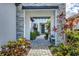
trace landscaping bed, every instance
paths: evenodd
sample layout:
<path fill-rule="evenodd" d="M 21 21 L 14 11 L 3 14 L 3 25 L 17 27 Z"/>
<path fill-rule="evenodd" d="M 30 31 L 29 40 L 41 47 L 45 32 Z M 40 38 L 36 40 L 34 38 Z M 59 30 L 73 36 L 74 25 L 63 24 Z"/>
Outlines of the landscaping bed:
<path fill-rule="evenodd" d="M 67 36 L 66 44 L 63 44 L 63 43 L 56 47 L 57 46 L 50 45 L 49 48 L 53 56 L 79 56 L 79 32 L 73 31 L 68 31 L 70 32 L 65 32 Z"/>
<path fill-rule="evenodd" d="M 4 45 L 1 47 L 0 56 L 26 56 L 28 53 L 31 47 L 31 42 L 27 40 L 24 38 L 20 38 L 16 41 L 7 41 L 9 42 L 5 45 Z"/>

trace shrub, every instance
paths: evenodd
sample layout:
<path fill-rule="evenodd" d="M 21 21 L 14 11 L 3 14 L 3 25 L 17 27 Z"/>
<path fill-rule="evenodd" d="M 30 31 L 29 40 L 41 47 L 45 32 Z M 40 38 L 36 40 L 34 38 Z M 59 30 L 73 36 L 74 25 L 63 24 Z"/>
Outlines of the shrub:
<path fill-rule="evenodd" d="M 53 55 L 55 56 L 62 56 L 64 55 L 60 52 L 58 52 Z"/>
<path fill-rule="evenodd" d="M 46 33 L 45 34 L 45 39 L 47 40 L 48 39 L 48 35 L 50 34 Z"/>
<path fill-rule="evenodd" d="M 79 41 L 79 32 L 73 31 L 68 31 L 70 32 L 65 32 L 65 33 L 69 42 L 70 40 L 72 43 L 78 41 Z"/>
<path fill-rule="evenodd" d="M 30 48 L 31 42 L 28 41 L 24 38 L 20 38 L 16 41 L 8 41 L 7 45 L 4 45 L 0 48 L 2 48 L 0 52 L 0 56 L 19 56 L 28 55 L 26 54 L 30 51 L 29 50 L 31 47 Z M 27 46 L 27 47 L 26 48 L 26 46 Z"/>
<path fill-rule="evenodd" d="M 36 38 L 39 34 L 39 32 L 37 31 L 33 32 L 31 32 L 30 35 L 30 40 L 35 40 Z"/>
<path fill-rule="evenodd" d="M 39 32 L 37 30 L 36 32 L 36 36 L 39 36 Z"/>
<path fill-rule="evenodd" d="M 30 35 L 30 40 L 34 40 L 36 37 L 36 33 L 35 32 L 31 32 Z"/>
<path fill-rule="evenodd" d="M 63 56 L 78 56 L 79 55 L 79 32 L 75 32 L 75 31 L 69 31 L 69 32 L 65 32 L 67 36 L 67 44 L 65 45 L 64 44 L 61 44 L 59 46 L 54 48 L 54 46 L 50 46 L 50 48 L 53 55 L 55 55 L 55 56 L 62 56 L 63 55 Z M 55 51 L 55 52 L 54 51 Z M 53 52 L 54 52 L 54 53 Z"/>
<path fill-rule="evenodd" d="M 79 54 L 78 53 L 77 51 L 79 50 L 77 50 L 71 45 L 72 46 L 68 45 L 61 44 L 57 47 L 52 47 L 52 45 L 50 49 L 52 53 L 54 56 L 71 56 L 69 55 L 73 56 L 74 54 L 74 56 Z M 76 51 L 75 52 L 75 50 L 76 50 Z"/>
<path fill-rule="evenodd" d="M 31 45 L 31 41 L 30 43 L 27 39 L 23 38 L 19 38 L 17 42 L 17 45 L 24 45 L 26 47 Z"/>

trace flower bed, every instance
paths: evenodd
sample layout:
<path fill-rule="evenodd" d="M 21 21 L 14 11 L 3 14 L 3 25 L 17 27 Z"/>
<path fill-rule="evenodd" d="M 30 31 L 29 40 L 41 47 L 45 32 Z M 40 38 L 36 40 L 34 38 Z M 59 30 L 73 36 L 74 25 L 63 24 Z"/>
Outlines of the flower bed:
<path fill-rule="evenodd" d="M 19 38 L 18 41 L 8 41 L 7 45 L 4 45 L 0 48 L 2 48 L 0 52 L 0 56 L 22 56 L 27 55 L 31 47 L 31 42 L 28 41 L 24 38 Z"/>
<path fill-rule="evenodd" d="M 52 55 L 57 56 L 79 56 L 79 33 L 74 31 L 68 31 L 70 32 L 66 32 L 67 38 L 67 42 L 65 46 L 65 44 L 61 44 L 57 47 L 50 45 L 52 46 L 49 46 L 50 51 L 51 50 Z"/>

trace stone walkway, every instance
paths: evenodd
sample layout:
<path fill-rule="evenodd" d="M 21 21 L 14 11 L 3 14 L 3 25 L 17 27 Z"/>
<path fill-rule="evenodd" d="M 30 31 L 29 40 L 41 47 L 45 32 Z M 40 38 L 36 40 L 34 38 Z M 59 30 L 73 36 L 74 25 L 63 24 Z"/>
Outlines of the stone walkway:
<path fill-rule="evenodd" d="M 28 54 L 28 56 L 52 56 L 52 55 L 48 47 L 50 44 L 50 42 L 49 41 L 44 39 L 44 35 L 41 35 L 37 37 L 35 41 L 34 39 L 32 42 L 32 47 Z"/>

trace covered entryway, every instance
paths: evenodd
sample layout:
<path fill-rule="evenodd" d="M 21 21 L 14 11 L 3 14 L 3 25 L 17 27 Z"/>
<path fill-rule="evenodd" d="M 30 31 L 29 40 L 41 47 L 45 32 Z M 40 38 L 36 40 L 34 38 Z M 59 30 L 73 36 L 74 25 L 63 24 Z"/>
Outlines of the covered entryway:
<path fill-rule="evenodd" d="M 39 6 L 37 7 L 37 6 L 33 6 L 28 9 L 28 6 L 22 8 L 24 8 L 24 14 L 25 14 L 25 22 L 24 23 L 25 23 L 25 32 L 24 33 L 26 34 L 24 36 L 25 38 L 30 39 L 31 36 L 30 36 L 30 32 L 32 32 L 32 26 L 33 26 L 33 23 L 31 22 L 31 19 L 32 17 L 37 17 L 38 18 L 38 17 L 49 17 L 50 18 L 50 22 L 51 22 L 51 27 L 50 27 L 50 35 L 52 35 L 53 32 L 52 32 L 52 30 L 54 26 L 54 20 L 57 21 L 57 19 L 56 19 L 57 9 L 58 9 L 58 6 L 53 6 L 51 7 L 51 6 Z M 41 28 L 40 31 L 42 33 L 45 31 L 43 30 L 44 28 L 42 27 L 42 23 L 41 22 L 46 21 L 42 19 L 42 20 L 37 21 L 37 23 L 40 21 L 42 21 L 40 22 L 41 24 L 40 24 L 40 27 Z M 36 28 L 38 27 L 38 25 L 36 25 Z M 56 40 L 57 38 L 53 39 Z M 50 39 L 47 39 L 50 40 Z M 56 34 L 58 34 L 56 33 Z M 39 7 L 39 8 L 38 8 Z M 37 19 L 36 19 L 37 20 Z M 55 22 L 56 23 L 56 22 Z M 57 25 L 56 25 L 57 26 Z M 38 30 L 39 30 L 39 29 Z M 57 36 L 57 35 L 56 35 Z M 55 41 L 54 42 L 55 42 Z"/>
<path fill-rule="evenodd" d="M 35 31 L 33 29 L 33 27 L 37 29 L 37 32 L 38 30 L 41 35 L 43 33 L 45 29 L 45 28 L 41 25 L 47 23 L 47 21 L 48 20 L 50 20 L 50 22 L 53 22 L 54 18 L 54 14 L 55 10 L 49 9 L 28 9 L 30 10 L 26 9 L 25 10 L 25 30 L 24 34 L 25 32 L 25 37 L 28 39 L 30 39 L 30 32 L 31 32 Z M 50 28 L 51 30 L 49 31 L 52 31 L 53 24 L 52 26 L 52 23 Z M 32 19 L 34 21 L 31 21 L 31 17 Z M 43 29 L 44 29 L 44 30 L 43 31 Z M 50 33 L 51 35 L 51 32 Z M 47 20 L 46 20 L 46 19 L 47 19 Z"/>
<path fill-rule="evenodd" d="M 53 42 L 55 46 L 59 45 L 60 43 L 64 43 L 64 36 L 65 36 L 63 32 L 63 28 L 64 24 L 65 20 L 64 22 L 65 10 L 65 4 L 52 4 L 46 3 L 48 4 L 42 4 L 39 3 L 35 4 L 22 4 L 23 18 L 22 20 L 24 21 L 22 23 L 25 25 L 20 27 L 24 27 L 22 29 L 23 32 L 22 33 L 20 32 L 22 36 L 23 34 L 23 38 L 24 37 L 29 40 L 30 40 L 30 32 L 32 31 L 33 23 L 31 22 L 31 18 L 34 17 L 50 17 L 50 21 L 51 23 L 50 32 L 49 39 L 47 40 L 45 40 L 43 35 L 42 35 L 40 35 L 39 36 L 34 39 L 36 40 L 32 40 L 32 48 L 29 53 L 28 55 L 33 55 L 34 52 L 35 56 L 37 55 L 35 54 L 40 54 L 36 52 L 36 49 L 39 49 L 37 50 L 38 52 L 41 51 L 40 52 L 43 56 L 42 52 L 44 51 L 40 50 L 42 51 L 39 50 L 44 48 L 42 47 L 46 48 L 46 51 L 50 50 L 48 48 L 48 46 L 51 41 L 51 45 Z M 41 32 L 44 33 L 44 24 L 41 24 L 41 29 L 42 27 Z M 44 54 L 47 55 L 49 54 L 46 54 L 51 52 L 47 52 L 47 53 Z M 39 28 L 36 24 L 35 27 L 37 28 L 38 27 Z M 43 40 L 42 37 L 42 36 L 43 36 Z M 50 53 L 49 55 L 51 55 Z"/>
<path fill-rule="evenodd" d="M 31 41 L 32 42 L 32 47 L 31 50 L 29 51 L 28 56 L 52 56 L 52 55 L 48 47 L 50 45 L 50 42 L 49 39 L 48 40 L 45 40 L 45 38 L 44 37 L 45 35 L 43 35 L 45 30 L 44 25 L 46 22 L 45 22 L 46 20 L 45 20 L 45 16 L 46 18 L 48 17 L 49 19 L 48 20 L 50 19 L 50 22 L 53 22 L 54 19 L 55 19 L 55 15 L 54 15 L 57 9 L 58 9 L 58 6 L 52 6 L 50 10 L 50 6 L 49 7 L 44 7 L 44 6 L 42 7 L 42 6 L 39 6 L 37 7 L 37 6 L 31 7 L 30 9 L 27 9 L 27 6 L 25 10 L 25 36 L 26 38 L 28 37 L 29 40 L 29 36 L 31 37 L 30 35 L 31 35 L 30 32 L 33 32 L 32 27 L 34 27 L 33 24 L 34 23 L 36 29 L 37 29 L 37 31 L 39 31 L 40 35 L 36 37 L 34 40 Z M 50 35 L 52 30 L 53 25 L 51 25 L 51 27 L 50 27 Z M 30 19 L 32 18 L 32 20 L 33 22 L 30 21 Z M 27 35 L 27 31 L 29 35 Z M 33 10 L 32 8 L 34 8 Z M 34 21 L 36 21 L 35 23 Z M 28 25 L 30 25 L 30 27 Z M 26 28 L 28 28 L 27 30 Z M 36 17 L 36 20 L 35 17 Z M 38 8 L 38 7 L 40 7 Z M 38 19 L 40 19 L 38 20 Z M 27 24 L 28 23 L 28 25 Z M 39 24 L 39 23 L 41 23 Z M 52 8 L 53 8 L 53 9 Z M 29 22 L 29 23 L 28 22 Z M 36 31 L 36 30 L 35 30 Z"/>
<path fill-rule="evenodd" d="M 30 40 L 30 31 L 32 31 L 31 28 L 32 24 L 33 25 L 31 21 L 30 20 L 31 17 L 50 17 L 51 21 L 50 37 L 51 38 L 52 36 L 52 41 L 51 39 L 52 43 L 54 40 L 55 45 L 60 45 L 58 44 L 63 43 L 65 38 L 63 33 L 63 29 L 65 21 L 64 18 L 65 20 L 65 4 L 63 3 L 52 3 L 54 4 L 46 3 L 45 4 L 39 3 L 35 3 L 37 4 L 31 3 L 33 4 L 29 3 L 27 4 L 22 4 L 17 7 L 17 10 L 20 10 L 18 12 L 19 16 L 16 18 L 18 18 L 17 22 L 19 26 L 16 27 L 17 31 L 16 30 L 17 34 L 16 32 L 18 39 L 20 37 L 24 37 L 29 40 Z M 21 8 L 22 5 L 22 10 Z"/>

